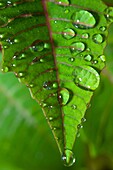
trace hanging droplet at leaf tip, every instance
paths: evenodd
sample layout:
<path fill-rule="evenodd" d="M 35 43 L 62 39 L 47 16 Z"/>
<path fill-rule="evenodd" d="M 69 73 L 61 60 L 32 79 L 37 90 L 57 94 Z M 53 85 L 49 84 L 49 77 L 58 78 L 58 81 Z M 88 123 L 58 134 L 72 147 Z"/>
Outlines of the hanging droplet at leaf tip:
<path fill-rule="evenodd" d="M 75 163 L 76 159 L 75 159 L 72 151 L 68 149 L 66 149 L 63 156 L 62 155 L 62 160 L 64 164 L 64 166 L 70 167 L 71 166 Z"/>

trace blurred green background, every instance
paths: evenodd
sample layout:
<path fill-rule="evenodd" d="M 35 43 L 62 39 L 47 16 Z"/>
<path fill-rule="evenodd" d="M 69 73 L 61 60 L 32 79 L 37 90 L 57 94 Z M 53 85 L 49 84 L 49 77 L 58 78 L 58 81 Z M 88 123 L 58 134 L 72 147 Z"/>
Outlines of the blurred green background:
<path fill-rule="evenodd" d="M 105 50 L 106 57 L 107 61 L 106 67 L 101 74 L 101 83 L 99 87 L 95 92 L 88 110 L 87 109 L 86 117 L 87 121 L 83 124 L 84 128 L 80 130 L 80 137 L 76 140 L 76 144 L 74 150 L 76 161 L 75 165 L 69 168 L 64 167 L 57 147 L 47 123 L 41 110 L 37 103 L 31 98 L 28 89 L 23 85 L 18 82 L 13 73 L 8 73 L 6 74 L 0 73 L 0 170 L 59 170 L 57 169 L 64 170 L 68 169 L 71 170 L 113 170 L 113 23 L 109 30 L 108 44 Z M 104 1 L 113 6 L 113 0 L 104 0 Z M 0 53 L 0 66 L 1 64 L 1 55 Z"/>

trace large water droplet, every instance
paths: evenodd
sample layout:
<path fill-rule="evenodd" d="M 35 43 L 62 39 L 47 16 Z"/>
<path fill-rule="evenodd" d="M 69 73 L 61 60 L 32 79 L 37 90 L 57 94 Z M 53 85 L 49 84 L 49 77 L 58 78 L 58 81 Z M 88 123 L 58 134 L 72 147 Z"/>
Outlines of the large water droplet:
<path fill-rule="evenodd" d="M 108 21 L 113 22 L 113 7 L 109 7 L 106 9 L 105 9 L 104 13 L 105 11 L 105 16 Z"/>
<path fill-rule="evenodd" d="M 96 21 L 93 15 L 89 12 L 85 10 L 81 10 L 77 12 L 72 15 L 73 24 L 76 28 L 85 29 L 93 28 L 95 26 L 96 22 Z"/>
<path fill-rule="evenodd" d="M 98 86 L 100 81 L 100 77 L 97 71 L 91 67 L 89 66 L 84 66 L 86 65 L 79 67 L 81 66 L 78 66 L 76 67 L 73 73 L 74 77 L 74 80 L 75 84 L 81 88 L 88 90 L 95 90 Z"/>
<path fill-rule="evenodd" d="M 73 54 L 76 54 L 81 52 L 85 50 L 85 44 L 81 42 L 75 42 L 71 44 L 71 48 L 70 49 Z"/>
<path fill-rule="evenodd" d="M 100 34 L 94 34 L 92 39 L 93 39 L 94 42 L 98 44 L 101 44 L 103 41 L 103 36 Z"/>
<path fill-rule="evenodd" d="M 70 28 L 65 28 L 67 29 L 64 29 L 63 33 L 63 37 L 66 39 L 70 39 L 74 37 L 75 35 L 75 31 Z"/>
<path fill-rule="evenodd" d="M 62 105 L 66 105 L 68 103 L 70 96 L 69 90 L 65 88 L 63 88 L 60 90 L 60 94 L 58 98 L 59 98 L 61 106 Z"/>
<path fill-rule="evenodd" d="M 73 155 L 73 152 L 71 150 L 67 149 L 66 149 L 63 156 L 62 155 L 62 159 L 63 161 L 65 166 L 69 166 L 68 167 L 73 165 L 75 163 L 75 159 Z"/>

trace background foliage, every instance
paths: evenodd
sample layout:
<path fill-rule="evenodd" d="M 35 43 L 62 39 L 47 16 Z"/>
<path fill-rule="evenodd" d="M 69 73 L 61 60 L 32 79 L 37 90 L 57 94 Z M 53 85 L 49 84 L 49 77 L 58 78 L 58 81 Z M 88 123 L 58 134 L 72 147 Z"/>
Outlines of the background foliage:
<path fill-rule="evenodd" d="M 6 74 L 0 73 L 0 125 L 0 170 L 32 170 L 41 169 L 39 170 L 59 169 L 63 170 L 68 169 L 72 170 L 76 169 L 83 170 L 113 170 L 113 133 L 112 129 L 113 115 L 113 103 L 112 105 L 113 97 L 113 37 L 113 24 L 109 30 L 108 44 L 105 50 L 107 60 L 107 64 L 104 70 L 101 75 L 101 83 L 99 88 L 97 89 L 91 102 L 91 108 L 90 105 L 86 115 L 87 120 L 84 124 L 84 128 L 80 132 L 81 136 L 77 139 L 75 147 L 75 157 L 77 157 L 76 164 L 69 168 L 64 167 L 60 159 L 59 153 L 55 142 L 41 110 L 35 101 L 30 97 L 28 89 L 22 85 L 18 83 L 18 81 L 12 73 L 8 73 Z M 111 5 L 113 4 L 112 0 L 111 1 L 104 0 Z"/>

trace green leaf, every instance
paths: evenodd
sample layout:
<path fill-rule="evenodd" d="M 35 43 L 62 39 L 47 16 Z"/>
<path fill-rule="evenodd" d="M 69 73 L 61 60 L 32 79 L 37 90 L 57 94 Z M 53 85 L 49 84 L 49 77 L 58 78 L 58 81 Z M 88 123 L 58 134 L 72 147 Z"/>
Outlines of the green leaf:
<path fill-rule="evenodd" d="M 105 65 L 105 58 L 103 54 L 103 51 L 106 45 L 107 29 L 113 18 L 113 8 L 109 7 L 109 8 L 100 1 L 96 0 L 92 1 L 72 0 L 71 1 L 65 0 L 60 1 L 56 0 L 47 1 L 31 0 L 21 1 L 14 0 L 10 1 L 0 1 L 0 36 L 2 44 L 3 54 L 3 66 L 2 70 L 5 72 L 11 71 L 15 73 L 16 77 L 29 88 L 32 96 L 41 106 L 47 120 L 53 133 L 61 154 L 63 156 L 64 164 L 70 166 L 75 162 L 72 151 L 74 143 L 80 127 L 86 110 L 94 91 L 98 86 L 100 81 L 99 74 Z"/>

